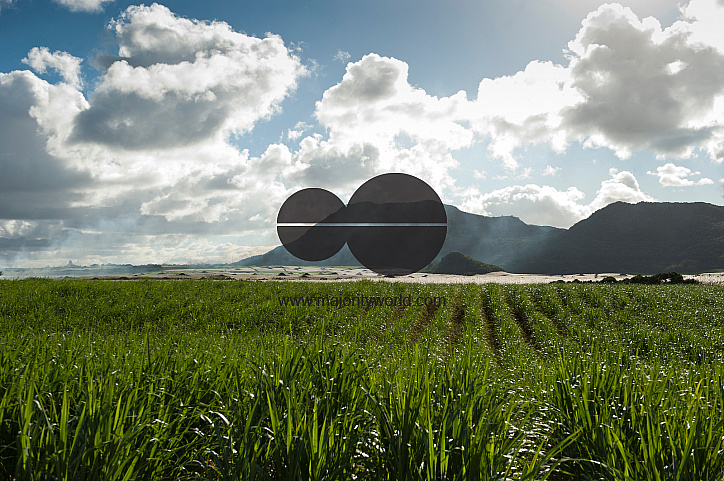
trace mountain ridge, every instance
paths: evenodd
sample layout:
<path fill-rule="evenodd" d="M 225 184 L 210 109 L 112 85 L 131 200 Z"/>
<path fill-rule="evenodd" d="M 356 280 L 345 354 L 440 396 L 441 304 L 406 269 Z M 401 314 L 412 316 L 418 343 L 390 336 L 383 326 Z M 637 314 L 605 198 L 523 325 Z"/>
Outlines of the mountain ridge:
<path fill-rule="evenodd" d="M 541 245 L 538 252 L 529 252 L 517 259 L 511 267 L 518 270 L 533 273 L 545 273 L 553 270 L 561 274 L 589 272 L 653 273 L 675 271 L 683 273 L 693 273 L 724 268 L 724 207 L 702 202 L 685 203 L 642 202 L 635 204 L 617 202 L 608 205 Z"/>
<path fill-rule="evenodd" d="M 453 251 L 457 251 L 486 263 L 497 265 L 509 272 L 519 273 L 556 274 L 617 272 L 626 273 L 652 273 L 673 271 L 688 273 L 724 269 L 724 207 L 702 202 L 685 203 L 642 202 L 635 204 L 615 202 L 599 210 L 567 229 L 527 224 L 515 216 L 490 217 L 464 212 L 455 206 L 445 205 L 448 225 L 447 237 L 436 260 Z M 240 260 L 234 265 L 285 265 L 360 266 L 345 244 L 342 250 L 327 260 L 319 262 L 308 262 L 295 258 L 280 246 L 264 254 Z"/>

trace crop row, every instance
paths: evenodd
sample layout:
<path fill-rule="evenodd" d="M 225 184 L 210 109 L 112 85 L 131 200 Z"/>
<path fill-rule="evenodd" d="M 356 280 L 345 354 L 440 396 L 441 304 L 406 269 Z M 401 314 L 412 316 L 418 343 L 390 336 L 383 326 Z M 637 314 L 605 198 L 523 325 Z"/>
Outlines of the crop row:
<path fill-rule="evenodd" d="M 428 285 L 375 283 L 119 282 L 29 280 L 0 282 L 0 479 L 547 479 L 721 479 L 724 474 L 724 444 L 722 372 L 724 289 L 715 286 L 475 285 Z M 278 302 L 281 296 L 404 296 L 444 298 L 444 303 L 418 306 L 285 307 Z"/>

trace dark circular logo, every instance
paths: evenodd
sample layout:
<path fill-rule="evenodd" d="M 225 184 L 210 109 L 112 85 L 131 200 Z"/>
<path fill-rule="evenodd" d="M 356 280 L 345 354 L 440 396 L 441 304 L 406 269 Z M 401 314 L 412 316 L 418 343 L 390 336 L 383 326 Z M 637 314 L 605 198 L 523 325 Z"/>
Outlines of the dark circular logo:
<path fill-rule="evenodd" d="M 277 231 L 282 244 L 295 257 L 310 261 L 324 260 L 335 254 L 347 243 L 351 252 L 362 265 L 375 272 L 385 275 L 399 276 L 414 273 L 428 265 L 440 251 L 445 240 L 447 229 L 445 209 L 440 199 L 433 189 L 423 181 L 411 175 L 399 173 L 389 173 L 372 178 L 357 189 L 346 206 L 337 196 L 327 190 L 316 188 L 305 189 L 295 193 L 284 202 L 277 217 Z"/>

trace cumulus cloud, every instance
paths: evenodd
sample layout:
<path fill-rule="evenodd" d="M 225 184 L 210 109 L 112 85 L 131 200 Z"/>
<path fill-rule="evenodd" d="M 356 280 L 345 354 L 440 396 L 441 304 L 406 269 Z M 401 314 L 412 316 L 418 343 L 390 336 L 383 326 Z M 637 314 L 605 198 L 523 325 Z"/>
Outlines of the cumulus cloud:
<path fill-rule="evenodd" d="M 157 217 L 184 233 L 186 229 L 224 232 L 231 231 L 269 229 L 275 218 L 275 211 L 290 192 L 284 181 L 284 173 L 293 171 L 292 156 L 287 146 L 273 143 L 260 157 L 249 156 L 248 151 L 239 151 L 229 144 L 210 142 L 202 145 L 164 151 L 154 151 L 153 155 L 132 153 L 121 157 L 122 161 L 115 170 L 104 169 L 104 173 L 97 179 L 97 185 L 106 187 L 87 194 L 86 201 L 90 205 L 114 206 L 124 202 L 127 209 L 141 216 Z M 270 233 L 266 232 L 266 237 L 273 237 Z"/>
<path fill-rule="evenodd" d="M 567 227 L 614 201 L 653 201 L 630 171 L 611 169 L 592 199 L 573 186 L 563 190 L 531 181 L 482 194 L 475 186 L 462 192 L 455 183 L 456 151 L 482 141 L 509 171 L 504 176 L 484 165 L 473 165 L 473 179 L 530 179 L 535 168 L 520 161 L 517 148 L 543 143 L 562 153 L 574 142 L 613 149 L 623 159 L 635 150 L 648 149 L 664 157 L 686 157 L 701 149 L 717 162 L 724 160 L 724 56 L 714 26 L 723 8 L 714 0 L 693 0 L 684 10 L 684 19 L 664 29 L 653 18 L 641 19 L 619 5 L 604 5 L 587 17 L 569 48 L 566 66 L 537 60 L 513 75 L 483 80 L 473 101 L 463 92 L 437 98 L 409 82 L 406 62 L 372 53 L 346 65 L 346 73 L 315 103 L 316 126 L 300 122 L 281 135 L 292 147 L 276 142 L 254 156 L 230 143 L 230 134 L 246 132 L 277 111 L 306 71 L 294 48 L 287 47 L 277 35 L 257 39 L 235 31 L 226 23 L 180 18 L 163 5 L 131 6 L 108 26 L 118 43 L 117 53 L 97 59 L 101 73 L 87 100 L 81 92 L 80 59 L 44 48 L 34 48 L 23 61 L 39 74 L 54 68 L 63 80 L 53 85 L 27 70 L 0 75 L 0 219 L 16 219 L 0 223 L 0 253 L 31 246 L 37 252 L 92 251 L 98 261 L 156 262 L 207 259 L 228 261 L 257 252 L 239 246 L 277 243 L 273 228 L 277 209 L 292 192 L 307 187 L 327 187 L 343 199 L 370 177 L 388 171 L 406 172 L 423 178 L 446 200 L 470 211 L 491 215 L 515 215 L 530 223 Z M 664 185 L 702 185 L 709 182 L 687 168 L 668 163 L 651 172 Z M 537 175 L 556 176 L 561 168 L 548 165 Z M 348 53 L 339 51 L 337 60 L 349 62 Z M 326 134 L 311 133 L 323 126 Z"/>
<path fill-rule="evenodd" d="M 514 75 L 482 80 L 479 86 L 477 100 L 471 105 L 470 114 L 472 127 L 475 132 L 490 139 L 488 149 L 494 157 L 502 159 L 506 167 L 511 170 L 518 167 L 518 162 L 514 155 L 514 150 L 520 146 L 539 143 L 548 143 L 558 151 L 565 151 L 566 143 L 565 131 L 561 129 L 561 112 L 564 108 L 581 101 L 581 95 L 571 84 L 569 71 L 564 67 L 548 62 L 533 61 L 524 70 Z"/>
<path fill-rule="evenodd" d="M 72 11 L 93 12 L 99 12 L 104 8 L 105 4 L 113 2 L 115 0 L 54 0 L 55 2 L 68 8 Z"/>
<path fill-rule="evenodd" d="M 477 133 L 489 139 L 489 151 L 511 170 L 519 166 L 514 150 L 530 144 L 545 143 L 562 153 L 572 141 L 580 141 L 587 147 L 608 147 L 621 158 L 628 158 L 635 150 L 649 150 L 664 156 L 689 157 L 696 148 L 706 151 L 712 161 L 721 162 L 724 157 L 724 59 L 720 29 L 724 15 L 724 5 L 716 0 L 693 0 L 681 10 L 687 18 L 664 29 L 654 17 L 639 19 L 630 9 L 617 4 L 604 4 L 588 15 L 576 37 L 567 46 L 568 65 L 555 65 L 549 62 L 534 61 L 515 75 L 483 80 L 471 109 L 471 125 Z"/>
<path fill-rule="evenodd" d="M 119 41 L 118 57 L 104 59 L 108 65 L 90 99 L 90 107 L 77 116 L 73 139 L 77 141 L 92 142 L 134 150 L 177 147 L 250 130 L 256 122 L 279 110 L 281 102 L 296 85 L 296 80 L 306 72 L 298 58 L 284 44 L 281 38 L 270 34 L 264 40 L 233 31 L 225 22 L 206 22 L 178 17 L 164 6 L 154 4 L 150 6 L 131 6 L 110 25 Z"/>
<path fill-rule="evenodd" d="M 412 86 L 408 81 L 408 65 L 401 60 L 370 54 L 357 61 L 347 65 L 345 74 L 339 83 L 325 91 L 321 100 L 316 103 L 315 117 L 328 130 L 329 138 L 319 145 L 329 152 L 334 152 L 333 156 L 310 157 L 307 153 L 321 151 L 303 145 L 300 160 L 309 164 L 310 179 L 315 177 L 319 167 L 313 167 L 318 161 L 322 165 L 336 165 L 341 162 L 349 166 L 334 176 L 341 183 L 344 175 L 346 185 L 359 184 L 375 174 L 393 171 L 417 175 L 423 178 L 439 191 L 454 184 L 449 170 L 459 165 L 450 152 L 473 144 L 474 134 L 465 126 L 468 103 L 465 92 L 461 91 L 452 96 L 439 98 L 428 94 L 422 89 Z"/>
<path fill-rule="evenodd" d="M 24 63 L 28 65 L 36 72 L 43 75 L 49 69 L 57 71 L 64 81 L 76 89 L 82 88 L 81 73 L 81 65 L 82 59 L 73 56 L 66 52 L 58 51 L 51 53 L 47 47 L 34 47 L 22 61 Z"/>
<path fill-rule="evenodd" d="M 352 144 L 346 146 L 341 146 L 333 142 L 321 140 L 321 136 L 309 136 L 300 141 L 300 149 L 294 155 L 296 163 L 294 168 L 285 172 L 285 177 L 289 183 L 297 185 L 331 188 L 337 191 L 337 195 L 344 195 L 340 190 L 348 190 L 356 188 L 360 182 L 374 176 L 379 170 L 380 150 L 370 143 Z"/>
<path fill-rule="evenodd" d="M 14 72 L 3 77 L 9 93 L 1 98 L 6 102 L 26 101 L 2 112 L 18 112 L 13 118 L 3 117 L 14 128 L 27 124 L 25 131 L 38 152 L 27 160 L 11 151 L 5 153 L 10 171 L 19 175 L 6 177 L 18 188 L 24 172 L 37 172 L 36 177 L 28 178 L 23 190 L 44 190 L 48 182 L 61 182 L 72 174 L 91 181 L 67 196 L 67 211 L 58 218 L 67 218 L 110 209 L 133 214 L 141 223 L 164 219 L 158 229 L 198 230 L 201 225 L 219 224 L 226 230 L 241 218 L 251 231 L 263 227 L 288 192 L 278 172 L 285 171 L 284 162 L 291 162 L 291 153 L 272 145 L 263 156 L 253 157 L 227 143 L 226 133 L 251 128 L 256 120 L 272 112 L 303 71 L 298 59 L 287 50 L 278 36 L 258 39 L 231 31 L 229 25 L 178 18 L 165 7 L 155 4 L 150 7 L 130 7 L 111 25 L 119 37 L 121 59 L 113 59 L 87 102 L 80 92 L 65 84 L 51 85 L 28 72 Z M 49 67 L 60 69 L 69 66 L 68 56 L 34 48 L 26 60 L 37 72 Z M 19 135 L 8 127 L 1 135 Z M 21 161 L 38 163 L 30 170 Z M 229 69 L 212 67 L 234 63 Z M 66 205 L 61 197 L 54 205 Z"/>
<path fill-rule="evenodd" d="M 602 182 L 600 188 L 597 192 L 596 197 L 590 205 L 592 212 L 612 203 L 620 201 L 629 203 L 648 202 L 653 202 L 655 199 L 641 191 L 638 181 L 632 173 L 628 171 L 619 171 L 615 168 L 610 168 L 609 171 L 611 178 Z"/>
<path fill-rule="evenodd" d="M 5 221 L 0 221 L 0 237 L 23 236 L 28 234 L 33 231 L 37 224 L 37 223 L 21 220 L 7 220 Z"/>
<path fill-rule="evenodd" d="M 685 29 L 678 25 L 664 30 L 652 16 L 640 21 L 631 10 L 617 5 L 605 5 L 587 17 L 575 40 L 568 44 L 573 56 L 570 68 L 574 86 L 584 94 L 586 101 L 572 107 L 564 113 L 565 123 L 572 135 L 583 138 L 591 145 L 611 147 L 621 159 L 628 157 L 633 150 L 649 149 L 658 153 L 688 158 L 694 147 L 704 147 L 715 132 L 722 129 L 724 125 L 703 121 L 712 110 L 716 98 L 724 93 L 724 56 L 713 47 L 690 43 Z M 710 150 L 710 156 L 715 159 L 720 153 Z"/>
<path fill-rule="evenodd" d="M 347 139 L 389 141 L 402 134 L 417 142 L 426 141 L 443 144 L 449 149 L 458 149 L 472 144 L 473 134 L 462 125 L 467 101 L 465 92 L 461 91 L 450 97 L 439 98 L 429 95 L 422 89 L 413 87 L 408 81 L 408 65 L 402 61 L 370 53 L 357 62 L 349 64 L 341 82 L 324 92 L 322 100 L 317 102 L 315 114 L 318 120 L 334 134 L 343 134 Z"/>
<path fill-rule="evenodd" d="M 16 71 L 6 74 L 0 72 L 0 143 L 3 147 L 0 152 L 0 219 L 15 219 L 52 218 L 63 214 L 72 200 L 78 198 L 77 189 L 90 184 L 90 175 L 67 164 L 56 152 L 60 138 L 70 130 L 70 122 L 68 118 L 86 106 L 83 96 L 68 84 L 52 85 L 28 71 Z"/>
<path fill-rule="evenodd" d="M 412 86 L 408 80 L 408 65 L 401 60 L 370 54 L 355 62 L 349 63 L 340 82 L 326 90 L 315 106 L 315 117 L 327 131 L 327 138 L 317 134 L 307 136 L 300 141 L 298 150 L 292 153 L 293 166 L 283 173 L 286 184 L 332 188 L 343 198 L 371 177 L 384 172 L 404 172 L 424 179 L 439 192 L 455 185 L 450 171 L 459 165 L 450 152 L 472 145 L 474 134 L 464 125 L 468 102 L 463 91 L 452 96 L 439 98 L 427 94 L 423 89 Z M 301 138 L 302 128 L 295 128 L 286 133 L 289 139 Z"/>
<path fill-rule="evenodd" d="M 521 170 L 523 171 L 518 175 L 517 174 L 516 179 L 526 179 L 530 178 L 533 170 L 531 167 L 527 167 Z"/>
<path fill-rule="evenodd" d="M 497 216 L 506 215 L 515 215 L 527 223 L 537 225 L 548 225 L 556 227 L 567 228 L 607 205 L 619 201 L 634 203 L 645 201 L 655 201 L 655 199 L 641 191 L 637 180 L 631 172 L 611 168 L 609 172 L 610 178 L 603 181 L 593 200 L 587 204 L 582 202 L 586 195 L 576 187 L 560 190 L 550 186 L 533 184 L 510 186 L 487 193 L 481 193 L 476 189 L 469 189 L 465 194 L 465 199 L 461 205 L 463 210 L 480 214 Z"/>
<path fill-rule="evenodd" d="M 693 172 L 689 168 L 682 166 L 678 166 L 672 163 L 668 163 L 664 165 L 657 167 L 656 172 L 647 171 L 647 174 L 657 176 L 661 185 L 665 187 L 683 187 L 705 185 L 709 185 L 714 183 L 712 179 L 706 178 L 702 178 L 696 181 L 686 178 L 695 175 L 700 175 L 700 172 Z"/>
<path fill-rule="evenodd" d="M 525 222 L 534 225 L 549 225 L 557 227 L 567 227 L 587 216 L 590 212 L 586 206 L 579 203 L 586 195 L 578 189 L 572 186 L 563 192 L 551 186 L 541 186 L 533 184 L 506 187 L 484 194 L 470 195 L 460 206 L 462 210 L 490 216 L 515 215 Z"/>
<path fill-rule="evenodd" d="M 276 35 L 258 39 L 232 31 L 228 25 L 179 18 L 164 7 L 155 4 L 150 7 L 131 7 L 110 25 L 119 40 L 119 56 L 100 60 L 107 66 L 87 100 L 79 90 L 79 59 L 43 48 L 33 49 L 25 60 L 37 73 L 57 69 L 64 82 L 51 84 L 27 70 L 0 74 L 0 172 L 0 219 L 16 219 L 0 226 L 0 258 L 45 262 L 59 252 L 92 252 L 97 262 L 154 262 L 178 259 L 172 252 L 190 254 L 186 260 L 207 259 L 226 262 L 260 252 L 242 246 L 276 243 L 273 226 L 277 208 L 296 186 L 283 177 L 295 173 L 295 160 L 286 145 L 271 145 L 262 156 L 252 156 L 229 143 L 227 134 L 251 129 L 256 122 L 279 109 L 279 104 L 305 72 L 299 60 Z"/>

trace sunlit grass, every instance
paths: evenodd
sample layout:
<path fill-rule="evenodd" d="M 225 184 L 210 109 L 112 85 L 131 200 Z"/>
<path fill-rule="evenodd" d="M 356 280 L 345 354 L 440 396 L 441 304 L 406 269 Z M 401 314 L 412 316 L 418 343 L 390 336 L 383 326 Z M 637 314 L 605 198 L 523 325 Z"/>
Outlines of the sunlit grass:
<path fill-rule="evenodd" d="M 528 479 L 723 479 L 724 449 L 722 358 L 724 351 L 724 288 L 720 286 L 545 285 L 421 285 L 417 284 L 172 281 L 58 281 L 52 280 L 0 281 L 0 479 L 122 480 L 127 479 Z M 423 307 L 280 307 L 278 296 L 409 295 L 446 297 L 446 304 L 434 310 Z"/>

